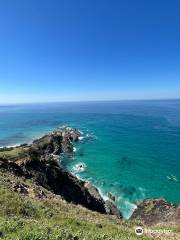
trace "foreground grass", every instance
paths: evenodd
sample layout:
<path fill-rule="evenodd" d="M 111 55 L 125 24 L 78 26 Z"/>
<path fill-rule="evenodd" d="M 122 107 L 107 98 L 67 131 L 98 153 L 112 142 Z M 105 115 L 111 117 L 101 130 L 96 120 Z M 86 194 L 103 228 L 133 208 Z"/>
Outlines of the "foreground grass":
<path fill-rule="evenodd" d="M 108 219 L 104 216 L 96 213 L 92 213 L 78 206 L 74 210 L 74 206 L 70 204 L 66 207 L 66 203 L 56 200 L 45 200 L 36 203 L 35 200 L 24 199 L 15 194 L 1 188 L 0 193 L 0 203 L 2 207 L 0 213 L 0 237 L 3 239 L 13 239 L 32 240 L 49 239 L 53 240 L 58 239 L 67 240 L 76 239 L 91 240 L 112 239 L 137 239 L 133 231 L 133 227 L 130 232 L 130 227 L 125 222 L 121 225 L 113 219 Z M 142 239 L 150 239 L 145 237 Z"/>
<path fill-rule="evenodd" d="M 12 175 L 0 172 L 0 239 L 9 240 L 62 240 L 117 240 L 154 239 L 147 235 L 139 237 L 134 233 L 134 228 L 139 224 L 136 222 L 119 220 L 116 217 L 104 215 L 90 211 L 80 206 L 66 203 L 65 201 L 44 189 L 41 189 L 29 180 L 25 180 L 25 184 L 36 192 L 43 190 L 45 194 L 45 198 L 41 199 L 27 195 L 26 196 L 12 191 L 11 188 L 12 183 L 24 183 L 24 179 L 17 178 Z M 178 239 L 176 233 L 177 229 L 175 229 L 173 233 L 173 237 L 168 237 L 167 239 Z M 166 239 L 165 236 L 161 239 Z"/>
<path fill-rule="evenodd" d="M 77 240 L 96 240 L 111 239 L 115 240 L 124 239 L 138 239 L 134 232 L 133 224 L 124 222 L 119 220 L 114 217 L 108 217 L 88 210 L 82 207 L 67 203 L 63 200 L 49 192 L 45 192 L 46 197 L 42 199 L 33 198 L 11 191 L 12 182 L 23 183 L 22 179 L 11 176 L 4 173 L 0 173 L 0 224 L 0 239 L 19 240 L 44 240 L 49 239 L 53 240 L 57 239 L 70 240 L 72 239 Z M 30 187 L 38 191 L 31 181 L 26 181 L 25 184 Z M 143 237 L 143 239 L 150 239 L 147 237 Z"/>

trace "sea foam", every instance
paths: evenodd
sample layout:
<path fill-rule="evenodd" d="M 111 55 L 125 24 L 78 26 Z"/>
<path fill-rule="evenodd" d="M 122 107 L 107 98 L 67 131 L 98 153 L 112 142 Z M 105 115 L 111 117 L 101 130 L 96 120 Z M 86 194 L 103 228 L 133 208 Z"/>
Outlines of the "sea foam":
<path fill-rule="evenodd" d="M 75 174 L 77 173 L 81 173 L 85 171 L 87 167 L 86 164 L 79 162 L 81 163 L 76 164 L 72 169 Z"/>

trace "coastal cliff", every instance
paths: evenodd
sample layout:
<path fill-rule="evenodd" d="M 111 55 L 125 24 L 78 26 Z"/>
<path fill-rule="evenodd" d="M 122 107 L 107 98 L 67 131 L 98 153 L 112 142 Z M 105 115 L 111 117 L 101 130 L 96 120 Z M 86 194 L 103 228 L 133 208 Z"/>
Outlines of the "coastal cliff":
<path fill-rule="evenodd" d="M 71 202 L 75 204 L 79 204 L 91 210 L 106 214 L 112 214 L 117 216 L 122 217 L 119 211 L 113 202 L 109 201 L 104 201 L 100 195 L 97 189 L 89 183 L 83 181 L 79 179 L 75 176 L 68 172 L 63 169 L 59 162 L 59 155 L 62 153 L 69 153 L 73 154 L 73 142 L 78 141 L 79 137 L 81 136 L 81 132 L 76 129 L 68 128 L 62 128 L 64 129 L 59 129 L 32 142 L 32 144 L 28 145 L 25 144 L 18 147 L 7 149 L 1 149 L 0 165 L 0 169 L 5 171 L 9 171 L 15 174 L 15 175 L 23 177 L 27 179 L 32 179 L 36 184 L 41 186 L 47 189 L 55 194 L 62 196 L 67 202 Z M 15 155 L 11 155 L 12 151 L 14 151 Z"/>

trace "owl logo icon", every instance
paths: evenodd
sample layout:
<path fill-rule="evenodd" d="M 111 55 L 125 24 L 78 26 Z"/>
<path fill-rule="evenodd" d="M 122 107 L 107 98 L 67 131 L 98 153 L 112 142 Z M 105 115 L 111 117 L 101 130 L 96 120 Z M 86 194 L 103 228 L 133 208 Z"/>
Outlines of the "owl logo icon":
<path fill-rule="evenodd" d="M 136 235 L 140 236 L 141 235 L 143 234 L 143 228 L 139 226 L 135 228 L 135 231 Z"/>

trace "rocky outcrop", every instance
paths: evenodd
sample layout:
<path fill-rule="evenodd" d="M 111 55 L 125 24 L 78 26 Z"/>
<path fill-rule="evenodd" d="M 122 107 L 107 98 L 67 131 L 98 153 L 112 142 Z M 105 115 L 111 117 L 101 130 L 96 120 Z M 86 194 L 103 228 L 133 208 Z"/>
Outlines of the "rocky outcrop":
<path fill-rule="evenodd" d="M 117 207 L 114 202 L 110 199 L 111 200 L 106 200 L 104 203 L 105 210 L 107 214 L 111 215 L 115 215 L 119 217 L 120 218 L 122 218 L 122 215 Z M 85 185 L 85 187 L 91 195 L 95 197 L 96 199 L 101 200 L 102 198 L 97 188 L 88 182 L 85 182 L 84 187 Z"/>
<path fill-rule="evenodd" d="M 84 182 L 84 186 L 92 196 L 94 196 L 96 199 L 101 200 L 102 198 L 99 192 L 95 186 L 88 182 Z"/>
<path fill-rule="evenodd" d="M 30 147 L 29 150 L 29 154 L 31 157 L 32 158 L 36 158 L 45 154 L 51 154 L 58 155 L 64 152 L 70 153 L 73 152 L 73 146 L 72 141 L 78 141 L 79 138 L 81 134 L 77 129 L 67 128 L 63 128 L 65 129 L 60 129 L 39 139 L 34 141 Z"/>
<path fill-rule="evenodd" d="M 80 204 L 85 207 L 98 212 L 105 213 L 104 202 L 102 198 L 100 199 L 96 199 L 95 196 L 91 195 L 87 188 L 84 186 L 84 182 L 80 180 L 71 174 L 66 171 L 63 170 L 57 163 L 57 162 L 50 157 L 49 161 L 48 159 L 44 160 L 41 159 L 41 161 L 33 160 L 27 161 L 23 167 L 29 172 L 36 183 L 51 191 L 56 194 L 61 195 L 66 201 L 75 203 L 76 204 Z"/>
<path fill-rule="evenodd" d="M 105 204 L 106 213 L 111 215 L 115 215 L 121 218 L 122 218 L 122 216 L 119 210 L 113 201 L 109 200 L 107 200 L 106 199 Z"/>
<path fill-rule="evenodd" d="M 13 173 L 18 176 L 22 176 L 20 177 L 24 176 L 28 178 L 29 177 L 30 177 L 29 173 L 24 169 L 21 167 L 15 162 L 11 160 L 4 158 L 0 158 L 0 170 L 3 171 L 7 171 Z"/>
<path fill-rule="evenodd" d="M 110 192 L 108 192 L 108 197 L 111 201 L 115 202 L 116 199 L 114 195 Z"/>
<path fill-rule="evenodd" d="M 161 198 L 159 199 L 146 199 L 140 203 L 138 204 L 137 208 L 134 212 L 131 218 L 131 219 L 135 219 L 143 221 L 145 224 L 150 225 L 154 225 L 159 224 L 163 225 L 168 223 L 173 225 L 180 226 L 180 205 L 171 203 L 166 201 L 166 200 Z"/>
<path fill-rule="evenodd" d="M 36 184 L 43 187 L 47 189 L 55 194 L 62 196 L 66 201 L 81 205 L 91 210 L 96 211 L 102 213 L 114 214 L 119 217 L 121 216 L 118 210 L 114 204 L 105 202 L 100 195 L 97 189 L 92 185 L 79 179 L 63 169 L 59 164 L 59 161 L 57 161 L 57 155 L 64 153 L 73 153 L 73 146 L 72 141 L 78 141 L 81 134 L 77 129 L 67 128 L 62 128 L 64 129 L 59 129 L 50 134 L 46 135 L 41 138 L 36 140 L 25 148 L 24 154 L 21 154 L 22 158 L 18 156 L 11 158 L 0 158 L 0 169 L 6 171 L 10 171 L 15 174 L 23 177 L 32 179 Z M 28 192 L 27 186 L 22 185 L 13 186 L 14 191 L 24 194 Z"/>

